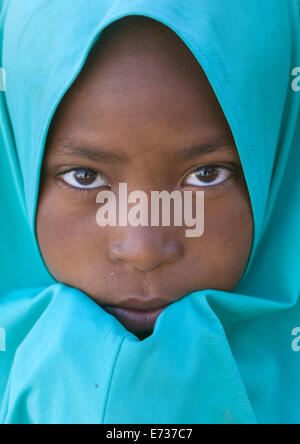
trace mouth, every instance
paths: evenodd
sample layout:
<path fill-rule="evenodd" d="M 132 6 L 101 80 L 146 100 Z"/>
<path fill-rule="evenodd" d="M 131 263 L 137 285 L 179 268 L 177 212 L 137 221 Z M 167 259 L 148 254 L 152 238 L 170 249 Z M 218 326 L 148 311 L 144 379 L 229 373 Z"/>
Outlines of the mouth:
<path fill-rule="evenodd" d="M 157 309 L 149 310 L 127 309 L 114 306 L 103 306 L 103 309 L 117 318 L 122 325 L 128 330 L 135 333 L 149 332 L 153 330 L 155 323 L 157 319 L 160 314 L 167 306 L 162 307 Z"/>

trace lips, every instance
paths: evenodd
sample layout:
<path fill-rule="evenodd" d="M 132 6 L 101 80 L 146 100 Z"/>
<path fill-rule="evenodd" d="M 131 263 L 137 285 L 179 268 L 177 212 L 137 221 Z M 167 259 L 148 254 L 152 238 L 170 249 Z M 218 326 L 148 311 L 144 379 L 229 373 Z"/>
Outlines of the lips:
<path fill-rule="evenodd" d="M 144 310 L 130 309 L 113 306 L 104 306 L 103 309 L 117 318 L 122 325 L 128 330 L 132 332 L 144 332 L 153 330 L 156 321 L 161 312 L 167 307 L 165 306 L 157 309 L 151 310 Z"/>

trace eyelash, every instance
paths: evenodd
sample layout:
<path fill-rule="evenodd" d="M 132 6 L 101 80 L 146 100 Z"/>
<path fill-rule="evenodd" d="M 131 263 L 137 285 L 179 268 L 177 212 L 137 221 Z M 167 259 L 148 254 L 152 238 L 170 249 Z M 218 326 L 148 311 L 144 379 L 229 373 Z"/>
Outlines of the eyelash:
<path fill-rule="evenodd" d="M 217 191 L 223 189 L 228 185 L 232 184 L 233 181 L 240 178 L 241 174 L 240 167 L 236 164 L 225 165 L 215 164 L 206 164 L 193 169 L 185 174 L 185 180 L 191 175 L 202 169 L 211 169 L 226 170 L 229 174 L 227 178 L 221 182 L 213 185 L 193 185 L 184 185 L 185 188 L 189 187 L 196 188 L 202 188 L 207 192 L 211 191 L 212 192 Z"/>
<path fill-rule="evenodd" d="M 74 173 L 80 171 L 84 171 L 93 173 L 97 175 L 98 176 L 102 176 L 107 182 L 106 176 L 101 172 L 96 170 L 89 167 L 74 167 L 76 168 L 71 168 L 63 172 L 56 174 L 56 178 L 60 179 L 58 181 L 60 185 L 72 192 L 89 193 L 93 191 L 98 190 L 100 187 L 94 187 L 86 188 L 78 186 L 78 187 L 73 186 L 65 181 L 62 177 L 68 175 L 66 174 Z M 110 187 L 112 185 L 108 184 L 104 185 L 100 188 L 106 187 Z"/>
<path fill-rule="evenodd" d="M 101 188 L 107 187 L 111 187 L 106 177 L 103 173 L 88 167 L 77 167 L 75 168 L 71 168 L 61 173 L 57 174 L 57 176 L 61 185 L 74 192 L 87 193 L 93 192 Z M 198 188 L 203 188 L 209 191 L 214 191 L 225 188 L 228 182 L 230 183 L 239 176 L 239 169 L 237 165 L 226 166 L 218 164 L 208 164 L 197 167 L 185 174 L 184 179 L 180 182 L 182 183 L 191 175 L 204 168 L 209 169 L 227 170 L 230 174 L 228 178 L 227 178 L 221 182 L 214 185 L 190 185 L 188 184 L 182 186 L 187 187 Z M 69 184 L 62 177 L 70 173 L 74 173 L 80 171 L 88 171 L 102 177 L 107 183 L 107 184 L 100 187 L 81 188 L 80 186 L 76 187 Z"/>

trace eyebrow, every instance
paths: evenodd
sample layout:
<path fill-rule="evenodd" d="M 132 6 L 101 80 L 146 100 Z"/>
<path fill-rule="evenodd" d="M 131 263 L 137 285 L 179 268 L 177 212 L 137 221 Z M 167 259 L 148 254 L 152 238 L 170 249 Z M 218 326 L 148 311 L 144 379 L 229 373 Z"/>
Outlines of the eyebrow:
<path fill-rule="evenodd" d="M 237 155 L 237 150 L 234 141 L 229 139 L 228 136 L 221 135 L 215 137 L 211 139 L 207 142 L 192 147 L 186 148 L 180 151 L 181 158 L 184 160 L 189 160 L 201 155 L 212 153 L 218 151 L 225 151 L 230 152 Z"/>
<path fill-rule="evenodd" d="M 75 145 L 72 141 L 64 142 L 66 143 L 61 143 L 55 146 L 54 150 L 56 155 L 67 155 L 85 158 L 85 159 L 110 164 L 128 163 L 130 161 L 130 157 L 123 153 L 113 153 L 108 151 L 90 148 L 88 146 L 80 145 Z M 182 160 L 190 160 L 202 155 L 219 151 L 226 151 L 237 154 L 237 150 L 233 141 L 229 140 L 228 136 L 221 135 L 215 137 L 208 142 L 203 143 L 177 151 L 177 153 Z"/>
<path fill-rule="evenodd" d="M 76 146 L 71 142 L 59 144 L 54 148 L 55 154 L 60 155 L 67 155 L 85 158 L 85 159 L 100 162 L 113 164 L 120 163 L 124 163 L 129 161 L 129 157 L 127 155 L 114 153 L 107 151 L 102 151 L 97 149 L 89 148 L 83 145 Z"/>

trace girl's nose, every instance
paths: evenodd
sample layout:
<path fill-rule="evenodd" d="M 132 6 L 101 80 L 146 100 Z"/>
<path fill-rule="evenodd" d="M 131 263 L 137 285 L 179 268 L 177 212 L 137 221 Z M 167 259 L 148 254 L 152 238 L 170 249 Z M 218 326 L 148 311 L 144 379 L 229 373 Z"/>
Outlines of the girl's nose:
<path fill-rule="evenodd" d="M 174 240 L 168 240 L 164 239 L 162 231 L 154 227 L 132 227 L 128 229 L 127 228 L 125 238 L 121 240 L 115 240 L 109 244 L 107 253 L 110 260 L 130 265 L 139 270 L 145 272 L 150 271 L 163 264 L 177 262 L 183 255 L 183 246 L 181 242 Z"/>

